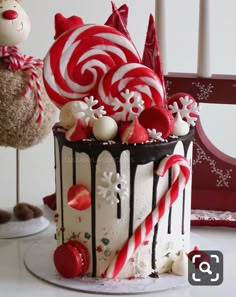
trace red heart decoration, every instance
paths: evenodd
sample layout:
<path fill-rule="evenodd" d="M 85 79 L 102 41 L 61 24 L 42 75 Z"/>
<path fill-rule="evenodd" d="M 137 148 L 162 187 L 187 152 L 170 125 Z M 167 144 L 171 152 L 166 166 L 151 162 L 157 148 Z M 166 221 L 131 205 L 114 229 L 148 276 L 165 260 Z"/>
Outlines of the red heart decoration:
<path fill-rule="evenodd" d="M 65 32 L 72 28 L 83 25 L 84 24 L 82 19 L 81 18 L 76 16 L 72 16 L 68 18 L 64 17 L 62 14 L 58 13 L 55 16 L 55 34 L 54 39 L 56 39 Z"/>

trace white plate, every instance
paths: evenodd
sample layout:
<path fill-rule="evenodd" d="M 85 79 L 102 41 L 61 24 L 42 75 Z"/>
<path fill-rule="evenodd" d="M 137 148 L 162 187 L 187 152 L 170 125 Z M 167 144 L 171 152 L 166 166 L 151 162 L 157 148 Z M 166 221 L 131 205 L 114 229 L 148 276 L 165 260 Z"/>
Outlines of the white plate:
<path fill-rule="evenodd" d="M 16 219 L 13 213 L 12 214 L 12 218 L 9 222 L 4 224 L 0 224 L 0 239 L 9 239 L 22 237 L 32 235 L 40 232 L 46 229 L 49 225 L 49 222 L 44 216 L 26 221 L 20 221 Z"/>
<path fill-rule="evenodd" d="M 56 241 L 50 237 L 39 241 L 32 246 L 24 255 L 24 262 L 27 269 L 35 276 L 42 280 L 60 287 L 83 292 L 110 294 L 133 294 L 157 292 L 159 291 L 168 290 L 188 285 L 186 277 L 177 276 L 173 274 L 167 274 L 161 275 L 159 279 L 148 278 L 144 279 L 124 280 L 113 280 L 84 277 L 80 278 L 66 279 L 59 275 L 54 266 L 53 259 L 53 254 L 56 247 Z"/>

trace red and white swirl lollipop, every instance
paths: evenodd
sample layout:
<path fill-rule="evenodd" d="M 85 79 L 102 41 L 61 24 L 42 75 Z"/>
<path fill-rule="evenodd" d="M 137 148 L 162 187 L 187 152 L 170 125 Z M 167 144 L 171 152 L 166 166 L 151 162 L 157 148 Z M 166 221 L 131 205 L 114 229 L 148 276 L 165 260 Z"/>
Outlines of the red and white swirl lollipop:
<path fill-rule="evenodd" d="M 102 76 L 107 73 L 110 69 L 124 64 L 133 62 L 140 63 L 140 57 L 132 43 L 123 35 L 115 29 L 107 26 L 93 25 L 84 25 L 69 30 L 59 37 L 49 51 L 44 62 L 44 80 L 46 89 L 50 97 L 59 107 L 72 100 L 81 100 L 85 97 L 89 97 L 93 95 Z"/>
<path fill-rule="evenodd" d="M 102 106 L 103 105 L 108 115 L 113 116 L 118 120 L 126 121 L 127 120 L 133 120 L 133 117 L 137 117 L 143 110 L 154 105 L 165 105 L 163 88 L 159 77 L 149 68 L 141 64 L 135 63 L 130 63 L 111 69 L 101 80 L 98 86 L 98 91 L 97 98 Z"/>

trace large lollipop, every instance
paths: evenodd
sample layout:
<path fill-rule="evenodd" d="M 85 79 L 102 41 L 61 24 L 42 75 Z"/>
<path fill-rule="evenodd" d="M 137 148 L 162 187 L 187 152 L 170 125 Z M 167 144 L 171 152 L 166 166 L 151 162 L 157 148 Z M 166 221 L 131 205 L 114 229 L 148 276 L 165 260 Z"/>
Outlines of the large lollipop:
<path fill-rule="evenodd" d="M 140 57 L 132 43 L 128 38 L 115 29 L 107 26 L 93 25 L 83 25 L 69 30 L 58 38 L 48 53 L 45 59 L 44 78 L 46 89 L 51 99 L 60 107 L 70 101 L 75 100 L 82 100 L 86 97 L 92 96 L 96 91 L 100 79 L 112 68 L 123 65 L 127 63 L 140 63 Z"/>

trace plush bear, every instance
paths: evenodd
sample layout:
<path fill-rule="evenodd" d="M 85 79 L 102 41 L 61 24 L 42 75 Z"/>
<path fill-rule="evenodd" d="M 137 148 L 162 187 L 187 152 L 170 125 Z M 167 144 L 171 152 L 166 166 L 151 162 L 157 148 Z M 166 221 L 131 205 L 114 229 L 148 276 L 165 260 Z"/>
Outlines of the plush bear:
<path fill-rule="evenodd" d="M 0 0 L 0 95 L 0 146 L 12 147 L 18 149 L 26 149 L 41 142 L 50 132 L 55 121 L 55 109 L 47 95 L 43 83 L 42 74 L 43 62 L 33 57 L 21 54 L 16 46 L 26 40 L 30 32 L 31 26 L 29 17 L 21 6 L 20 1 L 12 0 Z M 23 202 L 14 207 L 15 214 L 21 221 L 42 215 L 41 211 L 36 207 Z M 10 220 L 11 215 L 7 212 L 0 210 L 0 223 L 4 223 Z"/>

